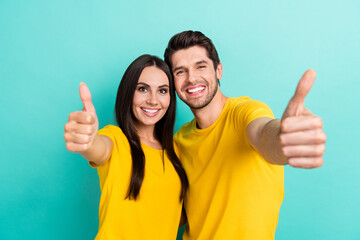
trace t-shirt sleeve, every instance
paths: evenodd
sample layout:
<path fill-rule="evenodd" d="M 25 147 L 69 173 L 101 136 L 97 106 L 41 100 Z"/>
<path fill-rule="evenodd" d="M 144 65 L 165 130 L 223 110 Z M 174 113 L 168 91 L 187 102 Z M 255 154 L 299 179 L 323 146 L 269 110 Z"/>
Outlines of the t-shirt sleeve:
<path fill-rule="evenodd" d="M 116 136 L 117 134 L 117 129 L 118 127 L 112 125 L 108 125 L 103 128 L 99 130 L 98 129 L 98 134 L 101 135 L 109 137 L 112 140 L 113 144 L 113 148 L 107 159 L 104 164 L 100 165 L 98 165 L 92 162 L 89 162 L 90 166 L 96 168 L 99 176 L 100 181 L 100 185 L 102 186 L 102 182 L 104 182 L 108 174 L 111 163 L 111 159 L 114 151 L 116 151 L 117 147 L 117 142 L 118 140 Z"/>
<path fill-rule="evenodd" d="M 179 136 L 180 132 L 178 131 L 174 134 L 173 139 L 173 145 L 175 153 L 180 160 L 181 160 L 180 157 L 180 153 L 179 144 L 178 139 L 179 141 Z"/>
<path fill-rule="evenodd" d="M 175 141 L 175 137 L 173 143 L 175 153 L 178 157 L 179 158 L 180 158 L 180 154 L 179 147 L 177 141 Z"/>
<path fill-rule="evenodd" d="M 237 124 L 236 124 L 238 128 L 241 127 L 242 129 L 246 129 L 247 125 L 254 120 L 261 117 L 266 117 L 274 119 L 274 116 L 269 106 L 264 103 L 260 101 L 249 99 L 249 100 L 239 104 L 235 107 L 235 111 L 234 111 Z"/>

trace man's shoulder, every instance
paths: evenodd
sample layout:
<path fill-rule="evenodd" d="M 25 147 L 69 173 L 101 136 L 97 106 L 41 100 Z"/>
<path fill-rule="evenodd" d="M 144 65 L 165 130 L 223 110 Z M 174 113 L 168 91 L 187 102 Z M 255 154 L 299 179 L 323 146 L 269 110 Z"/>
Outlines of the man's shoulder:
<path fill-rule="evenodd" d="M 182 125 L 179 130 L 175 133 L 174 138 L 176 140 L 181 136 L 187 134 L 193 130 L 193 127 L 195 119 L 193 119 L 193 120 Z"/>
<path fill-rule="evenodd" d="M 229 99 L 230 107 L 235 107 L 241 105 L 248 104 L 254 101 L 256 102 L 258 100 L 255 100 L 247 96 L 240 96 L 236 97 L 230 97 Z"/>
<path fill-rule="evenodd" d="M 233 117 L 234 121 L 234 122 L 238 122 L 243 123 L 242 126 L 246 127 L 249 123 L 257 118 L 263 117 L 274 118 L 272 111 L 268 105 L 261 101 L 252 99 L 248 97 L 236 97 L 238 98 L 233 98 L 231 99 L 232 101 L 229 107 L 229 113 Z"/>
<path fill-rule="evenodd" d="M 235 109 L 233 108 L 263 108 L 264 106 L 268 107 L 267 106 L 265 103 L 258 100 L 253 99 L 247 96 L 242 96 L 238 97 L 235 97 L 229 98 L 230 101 L 229 108 Z"/>

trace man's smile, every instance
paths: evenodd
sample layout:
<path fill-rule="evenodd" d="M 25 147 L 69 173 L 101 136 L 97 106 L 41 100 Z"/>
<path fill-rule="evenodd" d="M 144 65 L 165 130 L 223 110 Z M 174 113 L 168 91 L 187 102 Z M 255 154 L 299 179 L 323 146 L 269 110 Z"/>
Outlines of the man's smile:
<path fill-rule="evenodd" d="M 185 92 L 189 95 L 194 96 L 198 95 L 204 92 L 204 91 L 206 87 L 204 86 L 193 86 L 195 87 L 190 87 L 186 88 Z"/>

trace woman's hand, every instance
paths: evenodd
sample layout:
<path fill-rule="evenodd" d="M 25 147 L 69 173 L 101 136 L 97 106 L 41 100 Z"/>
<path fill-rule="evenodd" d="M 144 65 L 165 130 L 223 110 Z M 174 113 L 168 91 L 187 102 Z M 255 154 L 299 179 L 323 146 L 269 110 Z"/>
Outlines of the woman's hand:
<path fill-rule="evenodd" d="M 64 129 L 65 130 L 64 137 L 66 143 L 66 147 L 70 152 L 79 153 L 84 153 L 88 151 L 92 146 L 99 127 L 98 120 L 95 109 L 94 105 L 92 104 L 90 91 L 89 90 L 85 83 L 81 83 L 79 89 L 80 97 L 83 103 L 84 107 L 82 111 L 78 111 L 70 113 L 68 122 L 65 124 Z"/>

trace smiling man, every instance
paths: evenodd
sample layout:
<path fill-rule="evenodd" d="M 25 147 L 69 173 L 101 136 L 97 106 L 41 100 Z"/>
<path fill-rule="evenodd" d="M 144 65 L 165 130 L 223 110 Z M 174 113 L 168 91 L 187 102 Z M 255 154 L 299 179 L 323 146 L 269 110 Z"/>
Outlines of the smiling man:
<path fill-rule="evenodd" d="M 275 119 L 270 108 L 266 104 L 246 97 L 228 98 L 220 90 L 219 81 L 222 77 L 222 65 L 212 41 L 200 32 L 186 31 L 172 37 L 165 52 L 165 60 L 173 72 L 176 90 L 179 98 L 189 106 L 195 117 L 192 121 L 183 125 L 174 138 L 179 148 L 180 158 L 186 171 L 190 185 L 184 203 L 188 221 L 183 239 L 201 240 L 218 239 L 274 239 L 279 212 L 284 195 L 284 174 L 283 165 L 287 164 L 300 168 L 312 168 L 319 167 L 323 164 L 326 136 L 322 129 L 322 120 L 304 107 L 304 99 L 311 88 L 316 76 L 315 71 L 309 69 L 303 76 L 281 119 Z"/>

